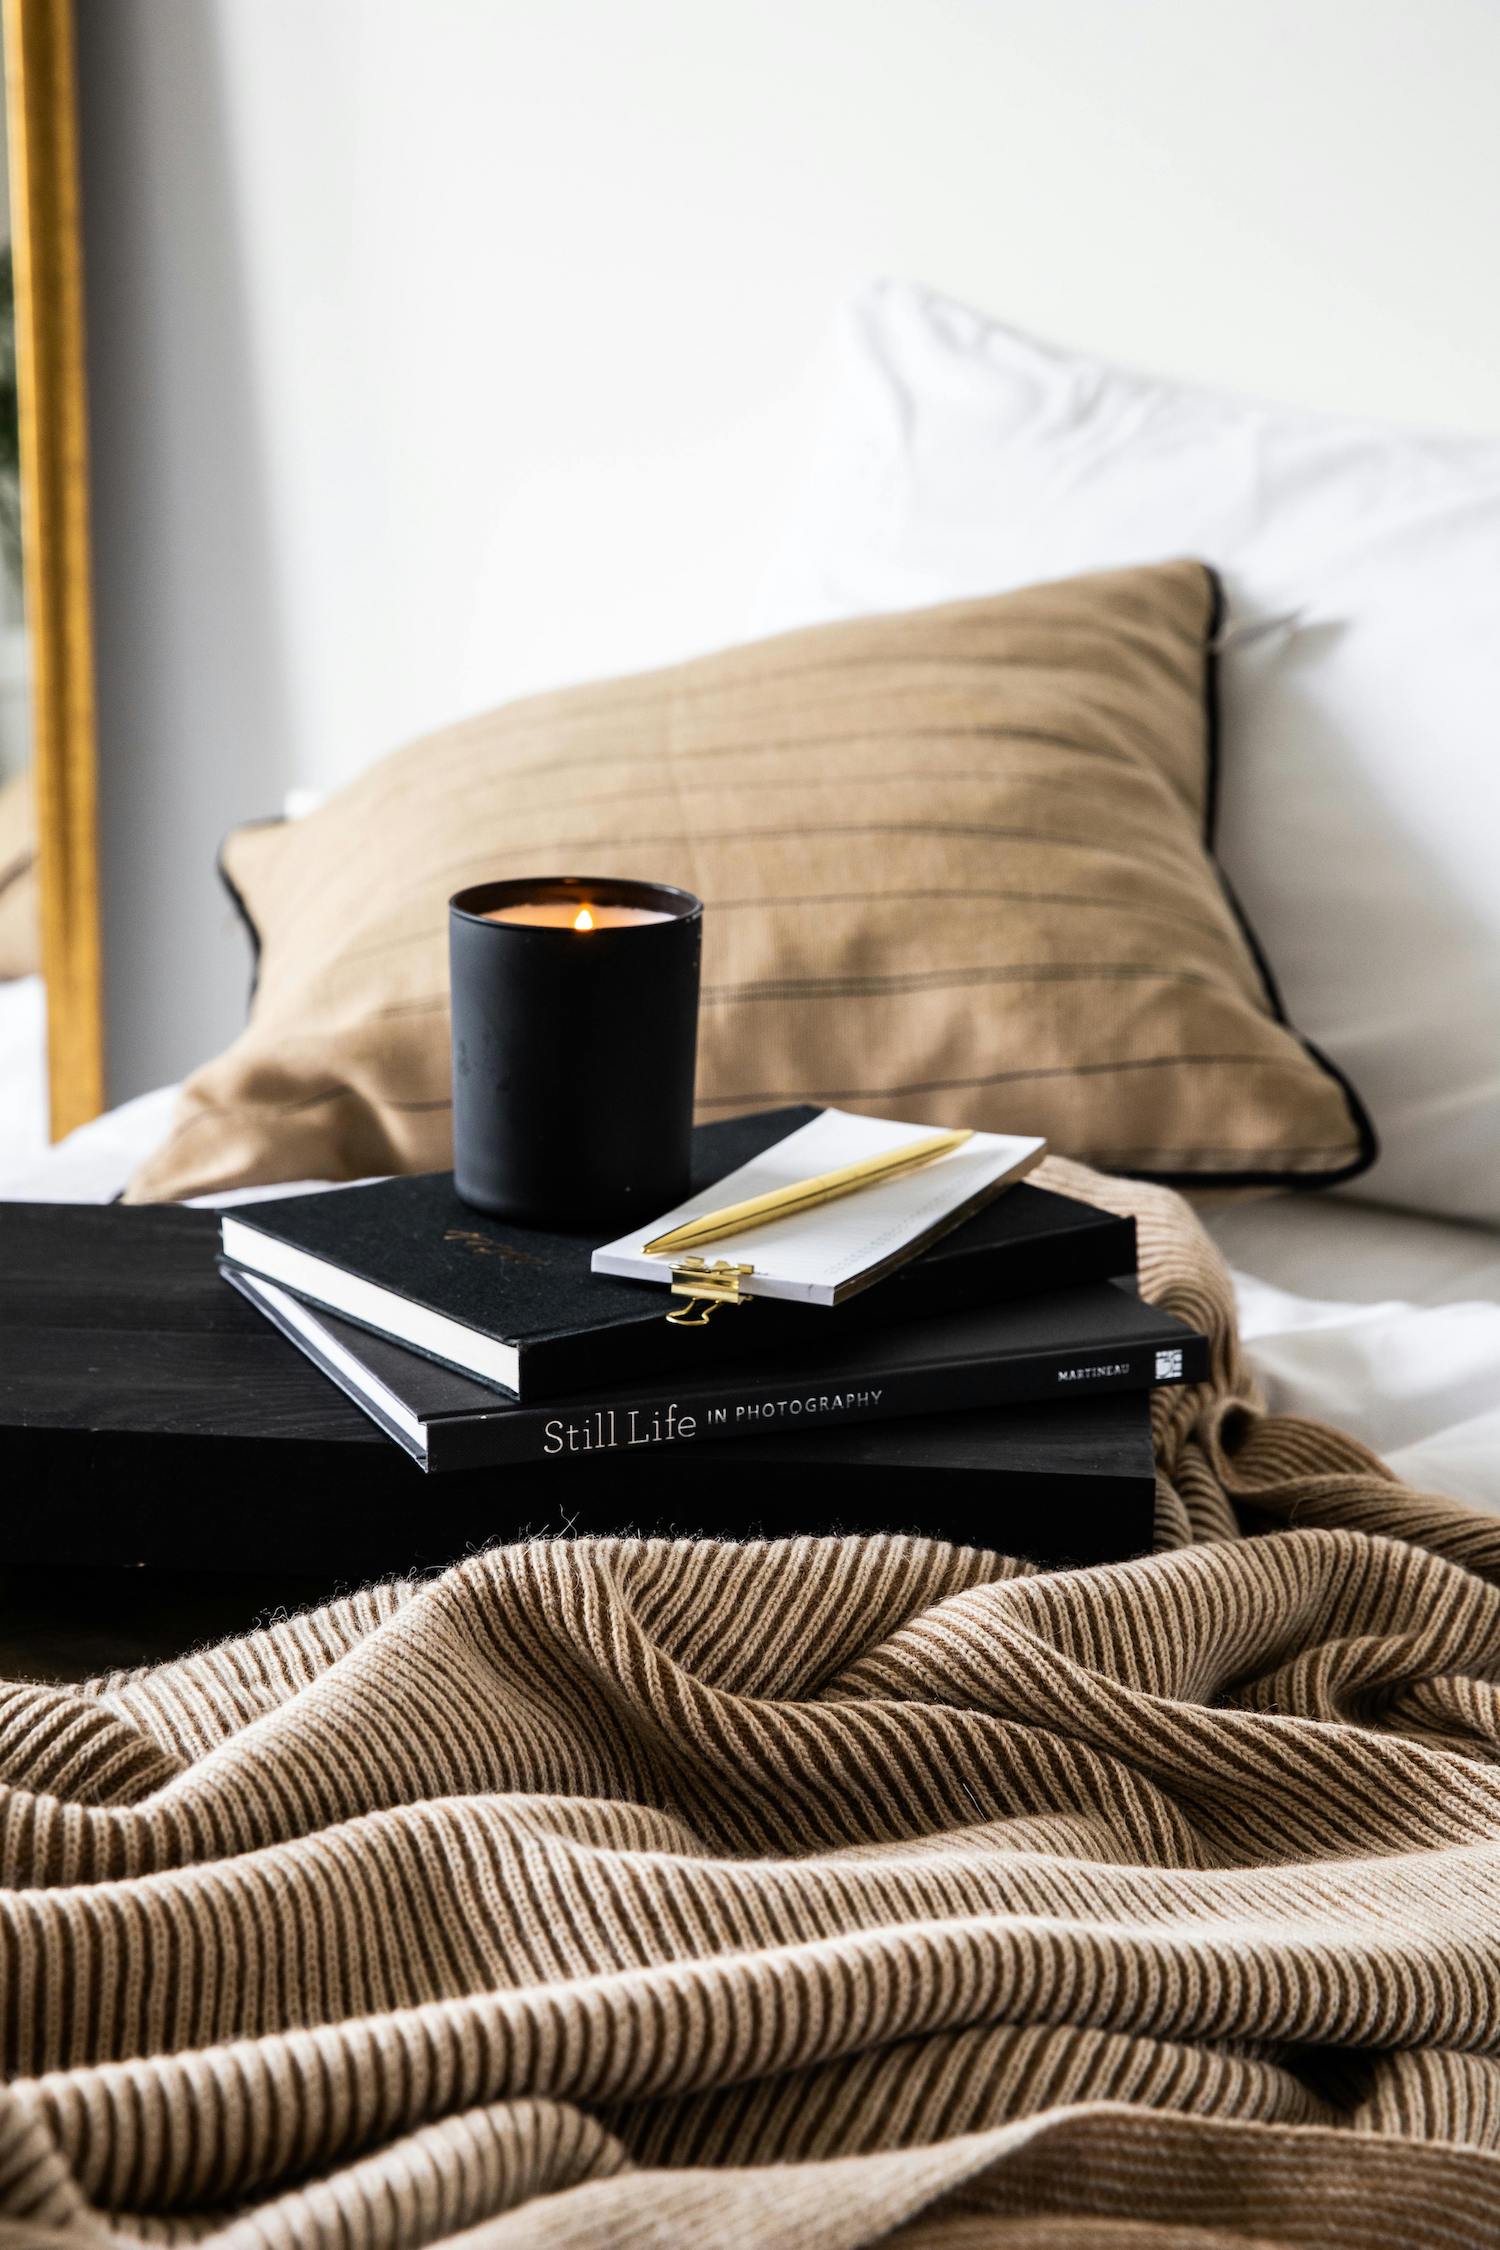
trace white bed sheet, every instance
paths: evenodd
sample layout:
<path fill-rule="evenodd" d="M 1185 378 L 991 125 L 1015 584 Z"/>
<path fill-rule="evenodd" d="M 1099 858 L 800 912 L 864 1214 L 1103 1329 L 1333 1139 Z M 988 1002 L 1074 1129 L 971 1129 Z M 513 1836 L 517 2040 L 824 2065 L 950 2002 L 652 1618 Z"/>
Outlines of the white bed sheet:
<path fill-rule="evenodd" d="M 1310 1195 L 1239 1204 L 1211 1216 L 1208 1224 L 1233 1268 L 1243 1333 L 1274 1408 L 1327 1420 L 1358 1435 L 1407 1480 L 1500 1513 L 1500 1233 Z M 77 1131 L 51 1150 L 33 1149 L 17 1164 L 0 1141 L 0 1200 L 107 1202 L 119 1194 L 130 1172 L 167 1129 L 175 1088 L 142 1096 Z M 214 1201 L 247 1200 L 300 1190 L 283 1186 Z"/>
<path fill-rule="evenodd" d="M 1210 1218 L 1210 1226 L 1234 1273 L 1242 1331 L 1274 1409 L 1313 1416 L 1355 1433 L 1411 1483 L 1500 1512 L 1500 1232 L 1301 1194 L 1235 1207 Z"/>

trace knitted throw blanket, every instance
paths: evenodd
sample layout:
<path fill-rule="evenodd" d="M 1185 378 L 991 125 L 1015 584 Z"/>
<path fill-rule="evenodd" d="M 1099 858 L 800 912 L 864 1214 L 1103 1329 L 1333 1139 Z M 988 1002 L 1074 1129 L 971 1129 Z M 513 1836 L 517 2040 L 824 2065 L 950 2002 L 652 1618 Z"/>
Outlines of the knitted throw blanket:
<path fill-rule="evenodd" d="M 1047 1177 L 1138 1213 L 1147 1291 L 1215 1337 L 1214 1382 L 1158 1398 L 1161 1552 L 1137 1563 L 1057 1576 L 912 1537 L 741 1546 L 609 1539 L 493 1550 L 426 1584 L 390 1584 L 165 1667 L 70 1688 L 0 1688 L 0 2244 L 429 2245 L 909 2246 L 1494 2245 L 1500 2229 L 1500 1522 L 1403 1488 L 1353 1440 L 1261 1413 L 1238 1356 L 1225 1271 L 1177 1199 L 1052 1166 Z"/>

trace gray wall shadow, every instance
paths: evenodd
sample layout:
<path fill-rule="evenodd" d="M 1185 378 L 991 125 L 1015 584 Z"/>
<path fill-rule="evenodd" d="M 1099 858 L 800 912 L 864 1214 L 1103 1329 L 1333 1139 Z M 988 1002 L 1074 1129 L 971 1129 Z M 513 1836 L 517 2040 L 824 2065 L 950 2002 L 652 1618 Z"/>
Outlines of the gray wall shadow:
<path fill-rule="evenodd" d="M 288 776 L 286 706 L 239 221 L 225 132 L 220 9 L 209 0 L 79 0 L 78 31 L 100 724 L 100 797 L 110 1101 L 118 1101 L 180 1074 L 226 1042 L 243 1023 L 249 975 L 244 934 L 215 877 L 215 851 L 228 826 L 279 809 Z"/>

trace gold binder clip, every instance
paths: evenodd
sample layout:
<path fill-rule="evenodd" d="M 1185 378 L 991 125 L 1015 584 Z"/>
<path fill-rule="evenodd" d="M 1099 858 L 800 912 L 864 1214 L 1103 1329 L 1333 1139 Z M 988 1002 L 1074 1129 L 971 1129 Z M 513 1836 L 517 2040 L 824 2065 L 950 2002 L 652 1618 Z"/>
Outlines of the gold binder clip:
<path fill-rule="evenodd" d="M 724 1304 L 743 1304 L 750 1301 L 741 1294 L 740 1281 L 754 1272 L 753 1264 L 732 1264 L 720 1258 L 710 1265 L 701 1257 L 692 1256 L 673 1264 L 672 1294 L 686 1301 L 664 1317 L 673 1325 L 707 1325 L 715 1309 Z"/>

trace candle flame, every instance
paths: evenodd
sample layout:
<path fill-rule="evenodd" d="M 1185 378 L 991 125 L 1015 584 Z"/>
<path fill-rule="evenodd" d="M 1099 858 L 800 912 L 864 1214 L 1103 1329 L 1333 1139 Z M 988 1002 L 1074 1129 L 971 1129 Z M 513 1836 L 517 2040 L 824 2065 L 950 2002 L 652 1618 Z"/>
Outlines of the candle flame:
<path fill-rule="evenodd" d="M 578 931 L 588 931 L 595 928 L 594 919 L 589 909 L 585 906 L 581 908 L 576 915 L 572 927 Z"/>

